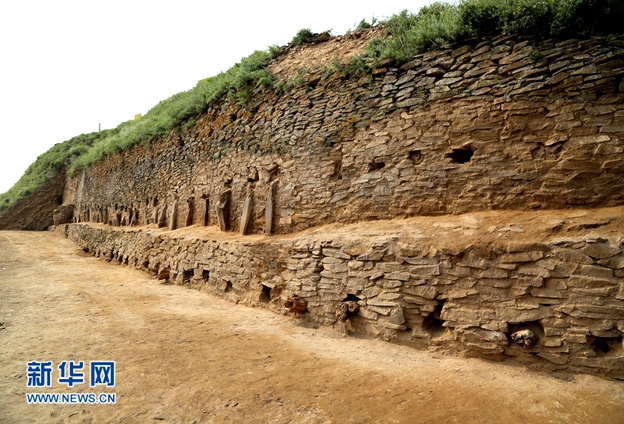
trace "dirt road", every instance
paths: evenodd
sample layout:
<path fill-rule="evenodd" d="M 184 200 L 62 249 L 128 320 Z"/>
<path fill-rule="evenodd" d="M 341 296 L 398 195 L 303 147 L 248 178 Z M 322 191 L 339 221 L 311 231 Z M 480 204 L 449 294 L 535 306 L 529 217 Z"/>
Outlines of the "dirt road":
<path fill-rule="evenodd" d="M 1 423 L 96 423 L 203 422 L 340 423 L 620 423 L 624 423 L 624 384 L 579 374 L 571 382 L 527 371 L 522 367 L 476 360 L 449 358 L 379 341 L 345 337 L 330 329 L 307 328 L 297 319 L 275 315 L 268 311 L 235 305 L 193 290 L 159 283 L 144 273 L 88 256 L 58 233 L 0 231 L 0 323 L 0 416 Z M 79 361 L 116 360 L 116 387 L 90 389 L 87 383 L 70 388 L 57 383 L 58 370 L 54 370 L 52 388 L 27 388 L 27 361 L 53 361 L 55 368 L 63 360 Z M 31 392 L 54 393 L 91 392 L 117 393 L 115 405 L 28 405 L 24 394 Z"/>

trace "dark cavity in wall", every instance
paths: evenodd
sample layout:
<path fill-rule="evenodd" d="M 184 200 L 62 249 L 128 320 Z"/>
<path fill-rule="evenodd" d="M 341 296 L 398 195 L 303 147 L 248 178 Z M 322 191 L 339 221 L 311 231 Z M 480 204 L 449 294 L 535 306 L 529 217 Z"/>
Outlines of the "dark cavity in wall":
<path fill-rule="evenodd" d="M 441 336 L 445 333 L 446 329 L 443 325 L 445 321 L 440 318 L 442 310 L 447 299 L 442 299 L 431 313 L 423 320 L 423 330 L 427 333 L 432 337 L 437 337 Z"/>
<path fill-rule="evenodd" d="M 331 177 L 332 180 L 342 180 L 342 162 L 341 160 L 334 162 L 334 168 Z"/>
<path fill-rule="evenodd" d="M 189 284 L 192 278 L 194 273 L 193 270 L 185 270 L 183 273 L 183 283 L 185 284 Z"/>
<path fill-rule="evenodd" d="M 261 291 L 259 300 L 263 303 L 269 303 L 271 300 L 271 288 L 265 285 L 262 285 L 262 291 Z"/>
<path fill-rule="evenodd" d="M 381 169 L 385 167 L 385 162 L 376 159 L 368 163 L 368 172 Z"/>
<path fill-rule="evenodd" d="M 452 149 L 451 153 L 446 154 L 446 157 L 451 158 L 452 162 L 461 164 L 469 162 L 473 156 L 474 152 L 470 146 L 466 147 L 462 147 L 457 149 Z"/>
<path fill-rule="evenodd" d="M 410 150 L 408 154 L 408 159 L 414 163 L 412 164 L 419 164 L 421 161 L 422 163 L 422 154 L 420 150 Z"/>
<path fill-rule="evenodd" d="M 597 357 L 610 356 L 622 356 L 623 350 L 624 352 L 624 347 L 622 343 L 623 339 L 621 335 L 616 337 L 595 337 L 590 343 L 591 348 L 595 353 Z"/>
<path fill-rule="evenodd" d="M 274 165 L 268 170 L 269 174 L 269 183 L 270 183 L 279 178 L 280 171 L 279 166 L 275 165 Z"/>
<path fill-rule="evenodd" d="M 230 281 L 226 281 L 226 286 L 225 284 L 224 292 L 227 293 L 231 291 L 232 291 L 232 283 Z"/>
<path fill-rule="evenodd" d="M 202 272 L 202 277 L 204 281 L 209 281 L 210 275 L 210 271 L 205 269 L 203 269 Z"/>
<path fill-rule="evenodd" d="M 353 294 L 348 294 L 343 300 L 343 302 L 350 301 L 355 301 L 357 302 L 361 300 L 360 298 Z"/>

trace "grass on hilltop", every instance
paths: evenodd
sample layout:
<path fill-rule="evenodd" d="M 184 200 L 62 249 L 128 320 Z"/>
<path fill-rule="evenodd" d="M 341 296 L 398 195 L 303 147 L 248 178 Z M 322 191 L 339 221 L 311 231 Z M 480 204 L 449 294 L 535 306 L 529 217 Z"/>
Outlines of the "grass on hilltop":
<path fill-rule="evenodd" d="M 472 38 L 478 39 L 503 34 L 531 35 L 537 38 L 590 36 L 595 33 L 619 33 L 624 16 L 624 0 L 462 0 L 457 4 L 438 2 L 422 8 L 417 14 L 405 10 L 383 21 L 368 23 L 362 19 L 355 29 L 364 30 L 379 24 L 385 27 L 385 37 L 371 39 L 363 56 L 354 55 L 346 65 L 331 63 L 325 75 L 341 70 L 345 76 L 357 76 L 370 71 L 376 62 L 389 58 L 397 66 L 410 60 L 414 55 L 439 48 L 444 45 Z M 0 195 L 0 215 L 6 212 L 10 206 L 26 197 L 64 169 L 72 174 L 110 155 L 124 150 L 138 143 L 150 142 L 156 137 L 163 137 L 178 124 L 193 122 L 193 118 L 205 111 L 210 103 L 226 97 L 242 104 L 249 102 L 253 90 L 270 88 L 281 94 L 302 80 L 302 72 L 292 81 L 276 81 L 266 70 L 269 61 L 281 53 L 280 47 L 272 46 L 266 51 L 256 51 L 226 71 L 201 81 L 192 89 L 174 95 L 156 105 L 143 117 L 120 124 L 117 128 L 78 136 L 54 146 L 38 158 L 10 190 Z M 290 43 L 296 45 L 314 41 L 314 34 L 308 29 L 301 29 Z"/>
<path fill-rule="evenodd" d="M 422 8 L 415 14 L 405 10 L 384 21 L 386 37 L 372 39 L 367 47 L 367 57 L 378 60 L 391 59 L 398 65 L 407 62 L 415 55 L 436 49 L 444 45 L 472 38 L 478 39 L 505 34 L 530 35 L 538 39 L 576 37 L 586 37 L 598 33 L 618 33 L 622 31 L 621 23 L 624 16 L 624 1 L 620 0 L 463 0 L 457 5 L 438 2 Z"/>

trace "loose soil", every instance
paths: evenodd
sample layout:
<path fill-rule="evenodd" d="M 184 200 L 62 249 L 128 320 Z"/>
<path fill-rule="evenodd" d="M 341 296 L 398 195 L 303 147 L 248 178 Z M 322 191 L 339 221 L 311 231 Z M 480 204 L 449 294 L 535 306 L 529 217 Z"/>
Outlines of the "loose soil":
<path fill-rule="evenodd" d="M 281 423 L 624 423 L 624 383 L 585 375 L 565 376 L 566 381 L 510 364 L 453 358 L 379 341 L 344 336 L 329 328 L 310 328 L 298 319 L 231 303 L 194 290 L 160 283 L 141 271 L 93 258 L 58 233 L 1 231 L 0 236 L 0 368 L 0 423 L 100 423 L 117 422 L 224 423 L 228 422 Z M 28 405 L 24 393 L 91 392 L 87 383 L 68 389 L 58 384 L 56 368 L 51 389 L 27 389 L 26 361 L 54 361 L 54 367 L 64 360 L 116 360 L 116 388 L 92 390 L 117 393 L 115 405 Z"/>
<path fill-rule="evenodd" d="M 304 44 L 292 47 L 288 53 L 281 56 L 268 66 L 268 70 L 274 77 L 283 78 L 294 78 L 300 70 L 308 69 L 312 73 L 322 71 L 324 67 L 330 66 L 333 61 L 342 64 L 347 64 L 354 54 L 362 55 L 370 39 L 383 36 L 384 31 L 382 27 L 377 27 L 366 30 L 358 30 L 348 35 L 333 37 L 328 41 L 316 44 Z"/>

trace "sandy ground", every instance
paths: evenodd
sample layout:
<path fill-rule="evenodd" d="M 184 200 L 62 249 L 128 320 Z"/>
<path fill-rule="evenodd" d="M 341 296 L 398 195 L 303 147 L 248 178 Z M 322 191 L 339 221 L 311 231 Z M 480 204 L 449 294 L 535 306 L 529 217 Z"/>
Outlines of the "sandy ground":
<path fill-rule="evenodd" d="M 169 422 L 174 423 L 232 422 L 267 423 L 487 423 L 624 423 L 624 383 L 583 375 L 575 375 L 571 382 L 512 365 L 446 357 L 380 341 L 345 337 L 328 328 L 308 328 L 296 319 L 233 304 L 183 287 L 161 284 L 143 272 L 90 257 L 58 233 L 0 231 L 0 378 L 0 423 L 122 422 L 127 423 Z M 88 384 L 67 388 L 57 383 L 57 369 L 50 389 L 27 389 L 26 361 L 53 361 L 55 366 L 63 360 L 110 360 L 117 361 L 116 387 L 94 390 L 118 394 L 115 405 L 29 405 L 24 397 L 26 392 L 90 392 Z"/>

